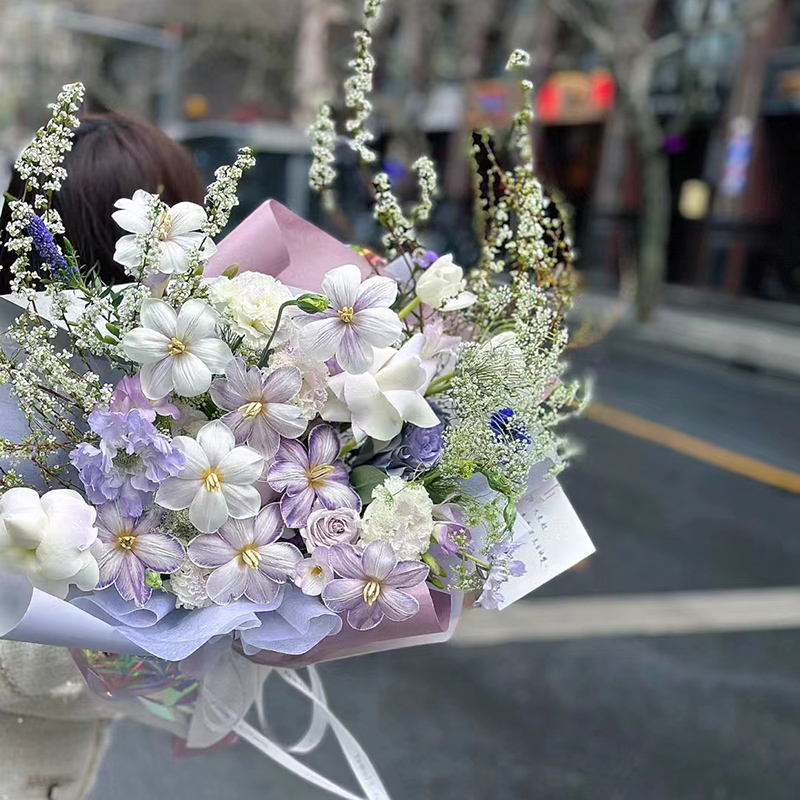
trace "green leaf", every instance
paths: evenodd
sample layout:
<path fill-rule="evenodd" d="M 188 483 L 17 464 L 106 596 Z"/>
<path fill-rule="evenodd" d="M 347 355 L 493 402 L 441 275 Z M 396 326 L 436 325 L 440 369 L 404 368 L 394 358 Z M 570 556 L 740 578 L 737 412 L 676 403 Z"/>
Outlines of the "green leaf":
<path fill-rule="evenodd" d="M 378 486 L 382 485 L 388 476 L 385 473 L 375 467 L 368 465 L 357 466 L 351 473 L 350 482 L 352 487 L 360 497 L 365 506 L 372 500 L 373 490 Z"/>

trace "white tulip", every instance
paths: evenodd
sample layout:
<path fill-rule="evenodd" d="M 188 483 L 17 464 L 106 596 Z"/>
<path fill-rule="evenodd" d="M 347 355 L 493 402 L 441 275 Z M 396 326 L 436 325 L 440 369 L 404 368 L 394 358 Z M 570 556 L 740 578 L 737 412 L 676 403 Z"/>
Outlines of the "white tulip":
<path fill-rule="evenodd" d="M 0 567 L 25 573 L 34 587 L 60 598 L 66 597 L 71 583 L 86 591 L 94 589 L 99 580 L 98 564 L 90 549 L 97 538 L 96 512 L 76 491 L 63 489 L 49 491 L 40 497 L 34 489 L 18 487 L 7 490 L 0 500 Z"/>
<path fill-rule="evenodd" d="M 478 298 L 472 293 L 465 290 L 466 282 L 463 277 L 463 269 L 454 263 L 452 255 L 448 254 L 439 258 L 429 267 L 422 274 L 417 280 L 416 287 L 416 294 L 421 302 L 439 311 L 452 311 L 464 309 L 475 303 Z"/>

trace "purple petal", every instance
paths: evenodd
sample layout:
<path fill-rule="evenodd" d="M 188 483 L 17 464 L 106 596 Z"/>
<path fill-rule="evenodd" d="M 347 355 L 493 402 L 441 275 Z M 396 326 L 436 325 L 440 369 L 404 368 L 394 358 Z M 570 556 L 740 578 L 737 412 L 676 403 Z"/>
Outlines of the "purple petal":
<path fill-rule="evenodd" d="M 398 340 L 402 332 L 403 324 L 395 312 L 387 308 L 374 308 L 361 311 L 354 318 L 352 325 L 361 339 L 365 342 L 375 347 L 387 347 Z"/>
<path fill-rule="evenodd" d="M 352 545 L 346 544 L 339 544 L 331 547 L 328 552 L 329 564 L 334 571 L 343 578 L 361 580 L 363 584 L 365 578 L 365 572 L 362 565 L 361 557 Z"/>
<path fill-rule="evenodd" d="M 284 529 L 284 524 L 280 509 L 280 504 L 276 502 L 265 505 L 255 519 L 253 535 L 253 543 L 259 546 L 270 544 L 278 539 L 281 535 Z"/>
<path fill-rule="evenodd" d="M 285 522 L 288 527 L 298 529 L 302 527 L 306 524 L 316 497 L 316 494 L 313 489 L 308 488 L 294 495 L 285 494 L 281 499 L 280 504 L 281 511 Z"/>
<path fill-rule="evenodd" d="M 183 563 L 185 556 L 183 546 L 175 537 L 159 533 L 145 533 L 137 536 L 134 551 L 136 557 L 147 567 L 157 572 L 168 574 L 177 570 Z"/>
<path fill-rule="evenodd" d="M 373 307 L 390 307 L 396 298 L 398 287 L 397 282 L 390 278 L 378 276 L 372 276 L 362 283 L 358 291 L 358 295 L 353 307 L 356 312 Z"/>
<path fill-rule="evenodd" d="M 163 517 L 163 510 L 156 506 L 152 506 L 146 513 L 137 520 L 132 530 L 135 535 L 140 536 L 149 533 L 159 525 Z"/>
<path fill-rule="evenodd" d="M 245 360 L 241 357 L 237 356 L 226 364 L 225 374 L 233 393 L 240 398 L 245 399 L 251 392 L 252 384 L 246 364 Z M 258 380 L 258 388 L 255 394 L 259 396 L 260 382 Z"/>
<path fill-rule="evenodd" d="M 283 461 L 291 462 L 299 465 L 304 468 L 309 466 L 309 458 L 306 448 L 300 443 L 291 439 L 283 439 L 279 450 L 276 456 L 276 462 Z"/>
<path fill-rule="evenodd" d="M 96 508 L 97 514 L 97 523 L 101 531 L 104 529 L 114 537 L 125 527 L 125 523 L 117 502 L 102 504 Z"/>
<path fill-rule="evenodd" d="M 259 564 L 259 570 L 273 580 L 279 583 L 285 583 L 288 577 L 296 575 L 296 566 L 304 559 L 298 548 L 287 542 L 279 542 L 261 546 L 257 549 L 262 558 Z"/>
<path fill-rule="evenodd" d="M 230 519 L 218 530 L 218 535 L 235 551 L 252 544 L 255 539 L 254 523 L 252 519 Z"/>
<path fill-rule="evenodd" d="M 206 568 L 217 568 L 227 563 L 236 557 L 236 549 L 233 547 L 218 534 L 208 534 L 198 536 L 192 540 L 187 549 L 189 558 L 195 566 Z"/>
<path fill-rule="evenodd" d="M 258 452 L 267 460 L 273 459 L 280 445 L 281 438 L 279 434 L 269 423 L 268 419 L 263 414 L 247 422 L 251 422 L 250 432 L 245 440 L 247 444 Z"/>
<path fill-rule="evenodd" d="M 267 575 L 258 570 L 247 568 L 246 585 L 244 593 L 247 598 L 255 603 L 264 605 L 271 604 L 276 598 L 281 588 L 281 584 L 275 582 Z"/>
<path fill-rule="evenodd" d="M 392 572 L 397 564 L 397 559 L 394 551 L 391 545 L 387 541 L 378 540 L 367 545 L 362 555 L 362 564 L 364 573 L 370 577 L 382 581 Z"/>
<path fill-rule="evenodd" d="M 363 580 L 343 579 L 336 579 L 327 584 L 322 594 L 323 601 L 328 608 L 337 613 L 351 610 L 360 604 L 365 604 L 363 600 L 363 592 L 364 584 Z"/>
<path fill-rule="evenodd" d="M 103 589 L 114 583 L 122 567 L 122 563 L 125 557 L 125 552 L 112 543 L 107 544 L 103 543 L 100 554 L 97 558 L 99 569 L 100 578 L 96 588 Z"/>
<path fill-rule="evenodd" d="M 250 567 L 245 566 L 239 558 L 235 558 L 226 564 L 218 568 L 209 576 L 206 586 L 207 594 L 213 602 L 220 605 L 225 605 L 243 595 L 247 586 L 248 577 L 247 573 L 253 571 Z"/>
<path fill-rule="evenodd" d="M 384 613 L 380 604 L 376 602 L 371 606 L 364 602 L 348 612 L 347 619 L 349 625 L 356 630 L 364 631 L 369 630 L 377 626 L 384 619 Z"/>
<path fill-rule="evenodd" d="M 269 403 L 259 419 L 278 432 L 282 436 L 290 439 L 299 437 L 304 433 L 308 422 L 303 418 L 301 410 L 293 405 L 278 403 Z"/>
<path fill-rule="evenodd" d="M 428 577 L 429 569 L 426 565 L 416 561 L 402 561 L 397 564 L 395 568 L 382 582 L 387 586 L 400 589 L 411 588 L 425 581 Z"/>
<path fill-rule="evenodd" d="M 373 347 L 359 335 L 358 331 L 354 325 L 346 325 L 343 335 L 335 352 L 337 360 L 342 368 L 350 374 L 361 374 L 368 371 L 373 362 Z"/>
<path fill-rule="evenodd" d="M 289 461 L 278 461 L 270 467 L 267 476 L 267 482 L 275 491 L 285 491 L 293 494 L 297 494 L 309 488 L 309 480 L 305 466 Z"/>
<path fill-rule="evenodd" d="M 263 385 L 262 398 L 269 403 L 287 403 L 296 396 L 302 385 L 302 375 L 296 367 L 286 366 L 277 369 L 269 375 Z"/>
<path fill-rule="evenodd" d="M 232 411 L 240 407 L 244 402 L 242 395 L 237 392 L 229 380 L 219 378 L 215 378 L 212 382 L 209 392 L 214 403 L 220 408 L 228 411 Z"/>
<path fill-rule="evenodd" d="M 311 357 L 324 361 L 332 357 L 338 350 L 347 326 L 337 317 L 330 317 L 318 319 L 304 325 L 300 335 L 300 348 Z"/>
<path fill-rule="evenodd" d="M 223 422 L 228 426 L 233 433 L 237 444 L 241 444 L 247 442 L 251 437 L 255 426 L 256 418 L 245 419 L 242 412 L 237 409 L 229 412 L 222 417 Z"/>
<path fill-rule="evenodd" d="M 309 463 L 315 465 L 320 465 L 333 464 L 338 458 L 341 445 L 339 437 L 331 425 L 319 425 L 312 429 L 309 435 L 308 442 Z"/>
<path fill-rule="evenodd" d="M 362 503 L 358 494 L 348 485 L 336 482 L 330 480 L 326 480 L 323 485 L 316 489 L 316 494 L 319 501 L 329 510 L 335 510 L 341 508 L 350 508 L 358 512 L 361 511 Z"/>
<path fill-rule="evenodd" d="M 417 614 L 419 610 L 419 603 L 416 598 L 409 594 L 392 587 L 389 587 L 384 585 L 378 598 L 376 604 L 380 606 L 383 613 L 390 620 L 396 622 L 400 622 L 410 618 Z"/>
<path fill-rule="evenodd" d="M 119 573 L 114 583 L 123 599 L 134 602 L 139 607 L 143 606 L 151 596 L 153 590 L 145 584 L 145 566 L 129 551 L 123 559 Z"/>

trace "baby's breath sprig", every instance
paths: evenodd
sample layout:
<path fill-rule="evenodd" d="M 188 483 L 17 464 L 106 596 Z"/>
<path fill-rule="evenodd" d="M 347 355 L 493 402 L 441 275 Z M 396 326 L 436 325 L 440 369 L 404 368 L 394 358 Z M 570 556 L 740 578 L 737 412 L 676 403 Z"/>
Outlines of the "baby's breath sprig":
<path fill-rule="evenodd" d="M 237 192 L 239 183 L 244 173 L 252 168 L 256 164 L 253 150 L 249 147 L 244 147 L 239 150 L 234 164 L 221 166 L 215 172 L 215 180 L 208 187 L 204 202 L 207 213 L 207 220 L 202 229 L 207 236 L 212 238 L 217 236 L 225 227 L 229 221 L 231 212 L 239 203 Z"/>
<path fill-rule="evenodd" d="M 309 184 L 315 191 L 322 192 L 330 188 L 336 179 L 337 173 L 334 165 L 336 160 L 335 149 L 337 136 L 330 106 L 324 102 L 319 109 L 317 115 L 308 132 L 312 143 L 312 161 L 309 173 Z"/>

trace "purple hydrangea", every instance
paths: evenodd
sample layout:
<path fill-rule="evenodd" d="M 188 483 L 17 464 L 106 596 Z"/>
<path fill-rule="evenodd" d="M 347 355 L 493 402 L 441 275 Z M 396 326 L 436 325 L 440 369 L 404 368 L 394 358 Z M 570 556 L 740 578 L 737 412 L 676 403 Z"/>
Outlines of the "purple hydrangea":
<path fill-rule="evenodd" d="M 157 415 L 171 417 L 176 420 L 181 418 L 181 411 L 169 402 L 167 397 L 152 401 L 148 400 L 142 391 L 140 374 L 123 377 L 117 385 L 111 399 L 110 410 L 124 413 L 134 408 L 138 409 L 144 418 L 150 422 L 154 422 Z"/>
<path fill-rule="evenodd" d="M 54 275 L 61 276 L 68 275 L 71 271 L 66 260 L 43 219 L 33 212 L 27 227 L 27 233 L 31 237 L 34 249 L 42 262 L 50 268 Z"/>
<path fill-rule="evenodd" d="M 98 444 L 83 443 L 70 453 L 70 461 L 78 471 L 89 501 L 96 505 L 118 500 L 121 515 L 138 518 L 153 498 L 153 493 L 167 478 L 179 474 L 184 465 L 184 455 L 172 445 L 170 438 L 160 432 L 143 415 L 139 409 L 132 409 L 124 413 L 96 407 L 88 417 L 90 428 L 100 439 Z"/>

